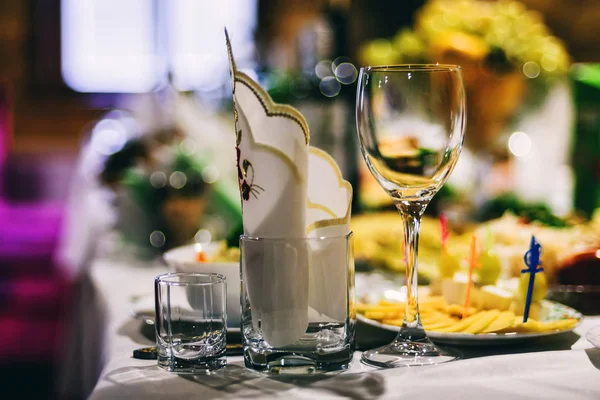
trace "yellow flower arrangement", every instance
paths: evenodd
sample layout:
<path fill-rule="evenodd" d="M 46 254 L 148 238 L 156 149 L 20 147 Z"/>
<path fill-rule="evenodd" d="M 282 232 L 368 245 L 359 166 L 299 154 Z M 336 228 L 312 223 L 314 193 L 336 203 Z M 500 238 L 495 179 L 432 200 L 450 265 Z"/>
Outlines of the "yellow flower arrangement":
<path fill-rule="evenodd" d="M 390 39 L 377 39 L 367 43 L 361 48 L 359 57 L 365 65 L 378 65 L 420 62 L 437 62 L 440 51 L 451 50 L 461 55 L 461 60 L 483 62 L 488 67 L 496 71 L 504 69 L 520 70 L 526 78 L 550 78 L 564 75 L 569 68 L 570 58 L 564 46 L 559 39 L 551 35 L 538 12 L 528 10 L 521 3 L 513 1 L 485 2 L 474 0 L 431 0 L 417 12 L 414 29 L 403 29 Z"/>

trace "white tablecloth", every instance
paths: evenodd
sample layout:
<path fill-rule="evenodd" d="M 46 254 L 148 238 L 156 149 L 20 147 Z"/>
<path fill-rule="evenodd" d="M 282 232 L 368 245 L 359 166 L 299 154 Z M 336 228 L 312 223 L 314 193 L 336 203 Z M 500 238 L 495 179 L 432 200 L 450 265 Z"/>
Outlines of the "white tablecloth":
<path fill-rule="evenodd" d="M 129 266 L 125 263 L 99 260 L 92 267 L 91 278 L 104 304 L 107 317 L 103 357 L 105 364 L 100 378 L 90 398 L 94 400 L 139 399 L 186 399 L 283 398 L 314 399 L 340 397 L 357 399 L 370 398 L 468 399 L 539 399 L 543 398 L 600 399 L 600 350 L 594 348 L 582 337 L 573 344 L 571 350 L 534 352 L 473 358 L 436 366 L 387 370 L 377 370 L 363 365 L 359 362 L 360 354 L 356 353 L 351 369 L 341 374 L 304 377 L 272 377 L 245 369 L 242 357 L 229 357 L 228 367 L 209 376 L 182 377 L 158 369 L 156 361 L 132 359 L 133 349 L 154 345 L 139 332 L 142 322 L 131 318 L 130 300 L 132 296 L 152 294 L 154 276 L 166 271 L 166 267 L 156 264 L 140 267 Z M 583 336 L 591 327 L 600 325 L 600 317 L 588 317 L 575 333 Z"/>

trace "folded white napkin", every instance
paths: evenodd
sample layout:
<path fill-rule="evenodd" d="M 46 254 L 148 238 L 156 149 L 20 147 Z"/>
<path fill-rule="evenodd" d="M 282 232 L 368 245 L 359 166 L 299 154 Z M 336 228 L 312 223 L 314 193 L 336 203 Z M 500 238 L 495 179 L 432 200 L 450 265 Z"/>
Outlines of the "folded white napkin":
<path fill-rule="evenodd" d="M 331 318 L 341 315 L 340 309 L 347 307 L 344 302 L 347 284 L 345 271 L 346 263 L 341 263 L 340 254 L 346 255 L 345 250 L 330 246 L 311 248 L 302 238 L 345 235 L 349 232 L 350 204 L 352 189 L 349 183 L 343 180 L 335 162 L 327 153 L 309 146 L 309 130 L 305 118 L 292 106 L 275 104 L 263 88 L 236 67 L 228 35 L 225 31 L 231 71 L 233 91 L 238 177 L 242 202 L 242 215 L 245 235 L 258 238 L 285 239 L 274 246 L 260 241 L 244 248 L 242 265 L 244 269 L 245 283 L 256 329 L 258 319 L 265 340 L 275 347 L 293 344 L 305 334 L 309 321 L 309 303 L 316 313 Z M 343 288 L 343 296 L 339 296 L 341 289 L 337 289 L 330 295 L 343 300 L 334 307 L 332 298 L 320 294 L 325 281 L 339 279 L 336 285 Z M 315 263 L 321 263 L 314 273 L 311 263 Z"/>

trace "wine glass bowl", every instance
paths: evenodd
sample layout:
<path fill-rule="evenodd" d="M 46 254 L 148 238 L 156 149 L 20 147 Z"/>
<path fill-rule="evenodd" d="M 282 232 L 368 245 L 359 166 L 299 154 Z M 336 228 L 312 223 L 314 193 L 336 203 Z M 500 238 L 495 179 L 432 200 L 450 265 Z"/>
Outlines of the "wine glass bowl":
<path fill-rule="evenodd" d="M 383 367 L 426 365 L 455 360 L 458 354 L 438 348 L 427 338 L 419 317 L 417 290 L 417 260 L 420 219 L 429 202 L 447 180 L 455 166 L 463 146 L 465 127 L 465 95 L 460 67 L 452 65 L 408 65 L 365 67 L 360 71 L 357 93 L 356 118 L 361 151 L 370 172 L 391 197 L 403 217 L 406 260 L 407 295 L 404 322 L 395 340 L 386 346 L 363 353 L 362 361 L 368 364 Z"/>
<path fill-rule="evenodd" d="M 361 70 L 358 87 L 357 106 L 357 122 L 361 149 L 369 170 L 394 199 L 416 199 L 431 198 L 446 181 L 458 159 L 464 139 L 464 129 L 465 101 L 460 68 L 455 66 L 430 65 L 408 66 L 366 67 Z"/>

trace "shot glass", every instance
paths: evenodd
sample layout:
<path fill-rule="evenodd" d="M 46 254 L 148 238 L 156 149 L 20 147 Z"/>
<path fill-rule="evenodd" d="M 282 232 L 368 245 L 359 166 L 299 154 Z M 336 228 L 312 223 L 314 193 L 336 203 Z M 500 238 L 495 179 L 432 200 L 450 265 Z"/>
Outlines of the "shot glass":
<path fill-rule="evenodd" d="M 159 367 L 171 372 L 186 374 L 195 374 L 208 373 L 226 366 L 226 280 L 224 276 L 216 273 L 169 273 L 155 277 L 155 303 L 156 319 L 155 326 Z"/>

